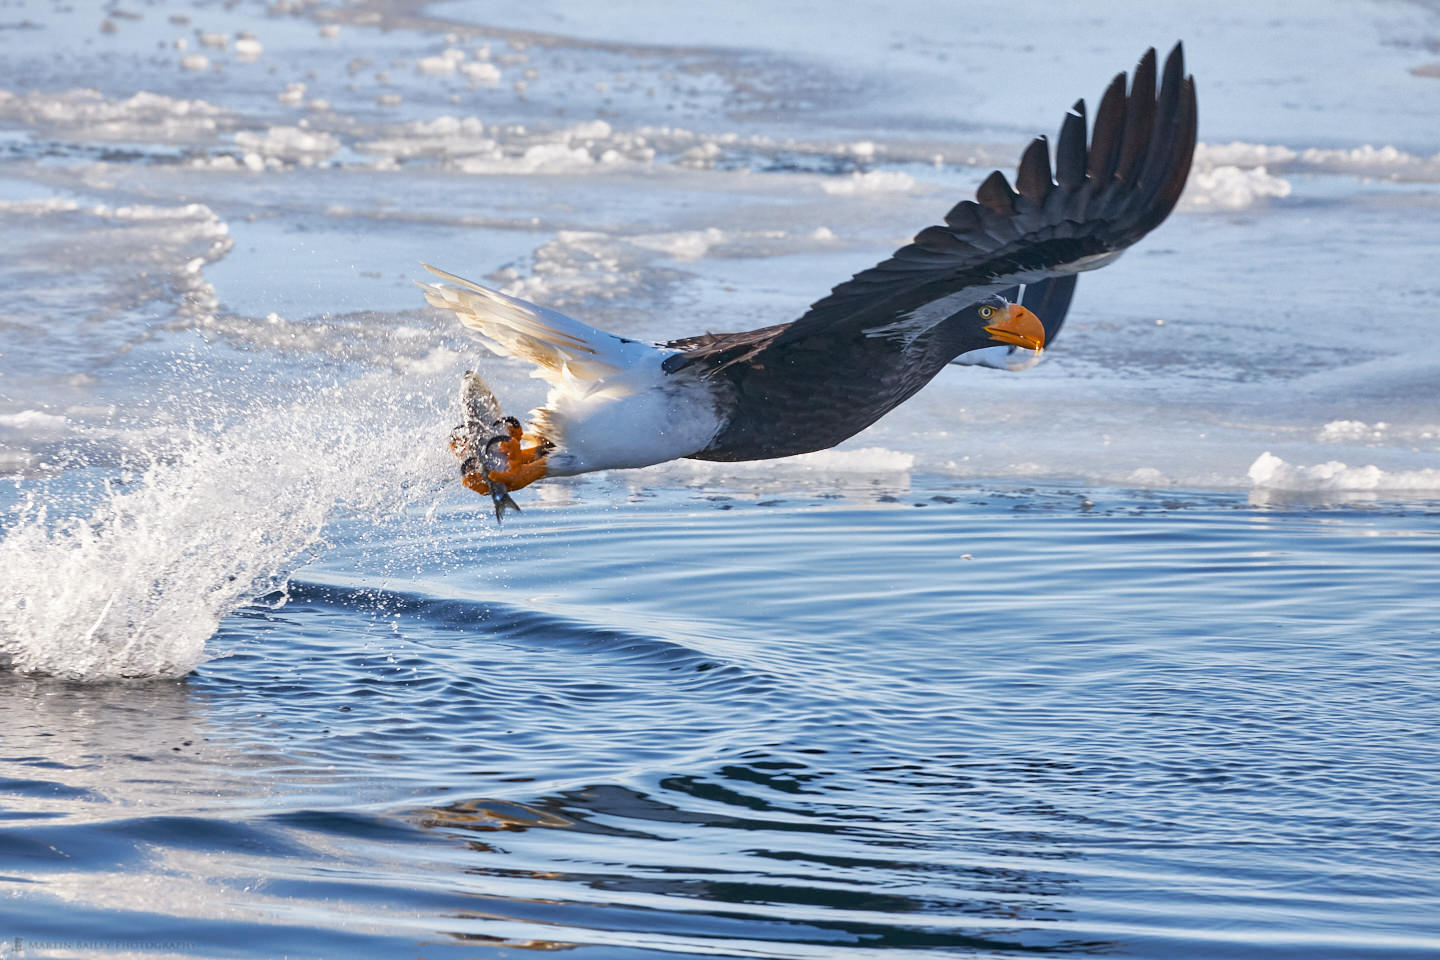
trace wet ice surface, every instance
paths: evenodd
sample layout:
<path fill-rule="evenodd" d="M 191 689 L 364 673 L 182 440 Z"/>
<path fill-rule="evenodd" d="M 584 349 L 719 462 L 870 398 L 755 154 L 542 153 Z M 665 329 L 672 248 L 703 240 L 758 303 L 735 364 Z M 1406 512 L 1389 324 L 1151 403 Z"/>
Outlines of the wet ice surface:
<path fill-rule="evenodd" d="M 155 403 L 165 372 L 139 368 L 214 337 L 202 358 L 221 370 L 235 361 L 226 348 L 282 354 L 305 377 L 317 359 L 359 363 L 448 349 L 460 367 L 473 352 L 445 322 L 419 309 L 409 282 L 421 259 L 473 275 L 628 334 L 659 338 L 791 319 L 832 284 L 873 263 L 972 189 L 992 164 L 1011 165 L 1026 134 L 1050 130 L 1074 93 L 1095 96 L 1107 76 L 1155 38 L 1138 13 L 1119 18 L 1096 49 L 998 84 L 954 44 L 923 43 L 908 29 L 838 30 L 830 49 L 793 50 L 785 36 L 810 22 L 799 12 L 748 46 L 727 41 L 744 23 L 681 25 L 639 6 L 598 25 L 538 4 L 514 24 L 464 26 L 443 4 L 428 13 L 369 6 L 297 16 L 215 9 L 111 19 L 104 33 L 84 11 L 48 14 L 36 30 L 7 29 L 15 81 L 0 97 L 7 160 L 0 188 L 8 330 L 0 421 L 8 466 L 33 470 L 56 456 L 54 431 L 27 431 L 24 416 L 64 417 L 68 442 L 92 442 L 96 409 L 153 421 L 178 411 Z M 1202 150 L 1180 214 L 1151 240 L 1085 284 L 1051 361 L 1022 378 L 969 369 L 949 370 L 917 401 L 854 442 L 917 456 L 916 469 L 953 476 L 1059 478 L 1178 487 L 1250 487 L 1333 461 L 1380 472 L 1359 487 L 1406 490 L 1434 484 L 1422 473 L 1440 438 L 1432 389 L 1435 233 L 1440 161 L 1413 121 L 1440 100 L 1440 86 L 1425 74 L 1425 8 L 1318 6 L 1308 15 L 1170 25 L 1168 33 L 1188 33 L 1202 92 Z M 1289 53 L 1258 65 L 1237 52 L 1270 33 L 1346 52 L 1369 85 L 1348 81 L 1342 96 L 1322 77 L 1298 94 Z M 79 36 L 62 83 L 33 60 L 61 30 Z M 536 398 L 520 370 L 492 363 L 491 376 L 524 403 Z M 1335 442 L 1325 431 L 1332 422 L 1364 423 L 1364 442 Z M 713 29 L 717 46 L 681 45 L 671 32 Z M 181 53 L 203 48 L 213 63 L 199 74 L 179 68 Z M 925 112 L 932 123 L 901 125 L 896 103 Z M 1267 450 L 1296 471 L 1251 471 Z M 252 33 L 264 53 L 241 59 L 234 46 Z"/>
<path fill-rule="evenodd" d="M 133 953 L 289 955 L 496 955 L 517 944 L 573 944 L 587 955 L 863 956 L 892 948 L 1007 954 L 1424 956 L 1435 952 L 1434 620 L 1440 394 L 1436 10 L 1425 4 L 1315 4 L 1184 15 L 1140 3 L 1082 15 L 1020 5 L 1005 17 L 919 5 L 838 19 L 785 3 L 676 17 L 668 5 L 531 3 L 500 16 L 466 3 L 68 5 L 0 0 L 0 472 L 0 648 L 6 795 L 0 947 L 107 938 Z M 1084 276 L 1066 328 L 1043 364 L 1021 375 L 956 367 L 859 438 L 814 458 L 724 466 L 690 462 L 533 488 L 521 521 L 493 533 L 443 450 L 460 372 L 478 362 L 511 410 L 534 406 L 543 392 L 522 367 L 488 357 L 424 304 L 412 283 L 427 260 L 628 335 L 658 339 L 780 322 L 907 240 L 1087 97 L 1146 48 L 1181 38 L 1199 83 L 1202 141 L 1190 188 L 1172 220 L 1110 268 Z"/>

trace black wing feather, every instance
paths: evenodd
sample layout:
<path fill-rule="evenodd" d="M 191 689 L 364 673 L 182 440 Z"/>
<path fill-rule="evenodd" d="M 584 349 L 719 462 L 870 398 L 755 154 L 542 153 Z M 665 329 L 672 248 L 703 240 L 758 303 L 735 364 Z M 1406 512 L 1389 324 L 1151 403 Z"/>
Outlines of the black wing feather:
<path fill-rule="evenodd" d="M 1033 140 L 1022 155 L 1016 178 L 1016 189 L 1021 196 L 1035 205 L 1043 204 L 1054 185 L 1047 139 L 1042 136 Z"/>
<path fill-rule="evenodd" d="M 1114 177 L 1110 184 L 1112 190 L 1116 184 L 1134 184 L 1137 168 L 1149 144 L 1154 125 L 1155 111 L 1154 93 L 1155 85 L 1155 52 L 1152 47 L 1141 59 L 1135 71 L 1128 100 L 1124 129 L 1121 136 L 1120 155 Z"/>
<path fill-rule="evenodd" d="M 984 209 L 1005 218 L 1009 218 L 1014 214 L 1017 195 L 1001 172 L 996 169 L 985 179 L 977 190 L 976 201 Z"/>
<path fill-rule="evenodd" d="M 1056 182 L 1064 190 L 1075 190 L 1083 185 L 1086 173 L 1086 116 L 1084 100 L 1078 100 L 1063 121 L 1056 148 Z"/>
<path fill-rule="evenodd" d="M 1167 58 L 1157 97 L 1156 54 L 1152 47 L 1139 61 L 1127 94 L 1125 73 L 1116 75 L 1101 98 L 1088 148 L 1085 142 L 1086 106 L 1078 101 L 1060 126 L 1053 172 L 1047 140 L 1036 138 L 1022 154 L 1014 189 L 1000 171 L 992 172 L 977 189 L 975 200 L 961 201 L 947 213 L 944 224 L 928 227 L 888 259 L 839 285 L 792 323 L 744 333 L 688 338 L 669 345 L 686 352 L 667 361 L 666 369 L 677 370 L 701 361 L 715 370 L 742 360 L 760 362 L 765 351 L 814 336 L 849 336 L 902 319 L 933 302 L 976 287 L 978 297 L 1010 283 L 1028 283 L 1038 296 L 1055 298 L 1046 311 L 1062 320 L 1074 290 L 1074 272 L 1088 268 L 1085 259 L 1125 249 L 1159 224 L 1170 214 L 1188 177 L 1196 136 L 1196 106 L 1193 79 L 1184 76 L 1183 47 L 1178 42 Z"/>
<path fill-rule="evenodd" d="M 1106 183 L 1112 178 L 1118 165 L 1121 134 L 1125 123 L 1127 102 L 1126 97 L 1126 74 L 1120 73 L 1115 76 L 1102 98 L 1095 120 L 1089 152 L 1088 177 L 1098 183 Z"/>

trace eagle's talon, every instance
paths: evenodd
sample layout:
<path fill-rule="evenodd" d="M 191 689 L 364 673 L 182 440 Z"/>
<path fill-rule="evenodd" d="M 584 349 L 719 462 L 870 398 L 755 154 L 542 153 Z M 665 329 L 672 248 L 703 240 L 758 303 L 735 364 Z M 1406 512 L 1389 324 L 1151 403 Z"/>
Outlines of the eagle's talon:
<path fill-rule="evenodd" d="M 495 427 L 504 427 L 507 434 L 491 437 L 485 444 L 485 453 L 489 453 L 492 447 L 498 446 L 500 452 L 505 458 L 510 470 L 515 471 L 521 467 L 535 463 L 549 452 L 553 445 L 543 440 L 532 447 L 522 447 L 524 432 L 520 423 L 515 417 L 507 417 L 495 422 Z M 530 479 L 525 481 L 520 487 L 534 481 Z M 511 485 L 509 489 L 519 489 Z"/>
<path fill-rule="evenodd" d="M 517 463 L 512 462 L 510 469 L 504 471 L 490 470 L 489 477 L 491 483 L 503 485 L 506 490 L 511 492 L 521 489 L 546 476 L 546 464 L 543 457 L 533 457 L 528 461 Z"/>
<path fill-rule="evenodd" d="M 479 494 L 484 495 L 490 494 L 490 487 L 485 473 L 482 469 L 481 471 L 462 473 L 462 484 L 469 489 Z"/>

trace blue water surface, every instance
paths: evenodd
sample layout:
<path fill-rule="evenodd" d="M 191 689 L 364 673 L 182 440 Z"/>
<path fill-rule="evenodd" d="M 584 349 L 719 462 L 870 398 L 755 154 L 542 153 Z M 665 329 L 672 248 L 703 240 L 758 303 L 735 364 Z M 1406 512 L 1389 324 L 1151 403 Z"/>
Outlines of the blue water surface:
<path fill-rule="evenodd" d="M 1440 950 L 1440 767 L 1435 555 L 1440 505 L 1263 503 L 1238 495 L 978 486 L 895 477 L 831 490 L 821 483 L 779 495 L 680 486 L 627 493 L 617 484 L 576 484 L 579 503 L 531 506 L 500 533 L 476 503 L 459 502 L 383 534 L 342 524 L 329 552 L 294 576 L 286 594 L 232 615 L 210 644 L 214 657 L 182 680 L 84 686 L 1 674 L 5 777 L 0 934 L 30 943 L 24 956 L 75 955 L 65 944 L 92 939 L 118 955 L 503 957 L 535 948 L 581 957 L 870 957 L 894 953 L 1010 957 L 1041 953 L 1138 957 L 1427 957 Z"/>

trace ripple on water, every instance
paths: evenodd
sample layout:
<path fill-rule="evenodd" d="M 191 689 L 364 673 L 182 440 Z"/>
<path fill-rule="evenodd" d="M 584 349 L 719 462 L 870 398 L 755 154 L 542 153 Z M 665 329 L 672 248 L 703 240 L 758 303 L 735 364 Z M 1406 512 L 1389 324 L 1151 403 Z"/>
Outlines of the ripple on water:
<path fill-rule="evenodd" d="M 1023 955 L 1422 957 L 1440 949 L 1440 836 L 1436 629 L 1428 609 L 1436 519 L 1368 508 L 1284 511 L 1217 494 L 1169 507 L 1145 496 L 1089 491 L 1093 509 L 1055 491 L 926 490 L 897 503 L 796 492 L 780 505 L 673 489 L 625 506 L 527 510 L 523 534 L 497 538 L 473 511 L 455 510 L 379 545 L 340 529 L 333 551 L 292 580 L 284 605 L 257 606 L 224 622 L 211 658 L 185 682 L 87 688 L 8 678 L 7 770 L 18 824 L 34 938 L 63 923 L 50 891 L 83 886 L 81 925 L 141 924 L 213 952 L 242 926 L 253 955 L 397 955 L 494 956 L 522 947 L 568 948 L 578 956 L 874 957 L 904 948 L 938 954 Z M 230 919 L 205 926 L 220 888 Z M 164 908 L 140 891 L 164 884 Z"/>

